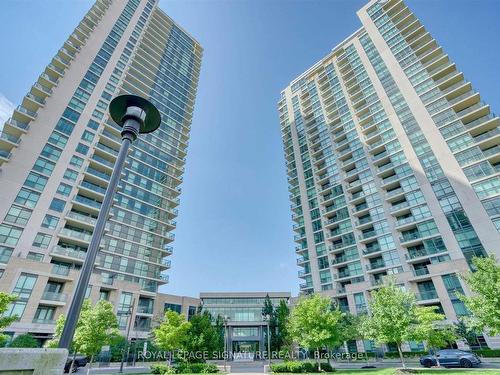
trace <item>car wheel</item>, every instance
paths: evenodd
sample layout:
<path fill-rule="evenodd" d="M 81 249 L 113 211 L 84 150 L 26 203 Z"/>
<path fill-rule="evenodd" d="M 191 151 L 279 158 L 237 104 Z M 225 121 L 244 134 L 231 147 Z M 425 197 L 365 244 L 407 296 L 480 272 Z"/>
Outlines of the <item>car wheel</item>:
<path fill-rule="evenodd" d="M 472 363 L 471 361 L 466 359 L 462 359 L 460 362 L 460 366 L 464 368 L 470 368 L 472 367 Z"/>
<path fill-rule="evenodd" d="M 433 363 L 431 360 L 427 359 L 423 361 L 423 366 L 427 368 L 428 368 L 432 367 Z"/>

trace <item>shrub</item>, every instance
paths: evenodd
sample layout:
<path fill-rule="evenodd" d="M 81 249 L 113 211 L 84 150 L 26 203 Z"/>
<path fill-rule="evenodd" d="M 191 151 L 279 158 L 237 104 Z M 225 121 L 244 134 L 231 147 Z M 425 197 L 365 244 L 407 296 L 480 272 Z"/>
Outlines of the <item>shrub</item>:
<path fill-rule="evenodd" d="M 317 363 L 308 361 L 302 361 L 304 362 L 296 361 L 285 361 L 287 362 L 271 364 L 271 371 L 274 373 L 318 373 L 318 367 Z M 333 372 L 335 371 L 330 364 L 322 362 L 321 365 L 322 372 Z"/>
<path fill-rule="evenodd" d="M 191 373 L 195 374 L 202 373 L 217 373 L 218 369 L 216 365 L 212 364 L 202 363 L 182 363 L 178 365 L 177 365 L 175 369 L 176 369 L 176 373 L 180 374 L 183 373 Z"/>
<path fill-rule="evenodd" d="M 18 336 L 13 339 L 9 346 L 13 348 L 36 348 L 39 346 L 38 342 L 32 335 L 28 334 L 23 334 Z"/>
<path fill-rule="evenodd" d="M 151 372 L 153 374 L 162 375 L 166 374 L 168 370 L 168 366 L 164 364 L 155 364 L 150 366 Z"/>
<path fill-rule="evenodd" d="M 479 356 L 486 357 L 500 357 L 500 349 L 481 349 L 479 350 L 473 350 L 474 353 Z"/>
<path fill-rule="evenodd" d="M 414 358 L 419 357 L 430 354 L 426 351 L 415 351 L 413 352 L 403 352 L 403 357 L 406 358 Z M 392 351 L 388 351 L 384 353 L 384 358 L 397 359 L 399 359 L 399 354 L 397 351 L 393 352 Z"/>
<path fill-rule="evenodd" d="M 321 363 L 321 370 L 325 372 L 333 372 L 335 371 L 332 366 L 331 364 L 327 363 Z"/>

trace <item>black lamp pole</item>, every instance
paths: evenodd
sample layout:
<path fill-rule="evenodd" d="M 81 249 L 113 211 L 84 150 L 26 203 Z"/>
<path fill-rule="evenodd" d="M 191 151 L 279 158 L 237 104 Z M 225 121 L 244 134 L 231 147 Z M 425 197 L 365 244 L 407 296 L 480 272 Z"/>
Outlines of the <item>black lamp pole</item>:
<path fill-rule="evenodd" d="M 144 98 L 133 95 L 121 95 L 112 100 L 109 107 L 111 117 L 117 124 L 122 126 L 122 142 L 112 174 L 105 194 L 83 265 L 80 274 L 67 315 L 67 317 L 59 343 L 59 348 L 69 349 L 73 338 L 83 302 L 101 240 L 105 230 L 105 226 L 117 187 L 131 143 L 137 139 L 138 134 L 153 132 L 161 125 L 161 115 L 154 105 Z"/>

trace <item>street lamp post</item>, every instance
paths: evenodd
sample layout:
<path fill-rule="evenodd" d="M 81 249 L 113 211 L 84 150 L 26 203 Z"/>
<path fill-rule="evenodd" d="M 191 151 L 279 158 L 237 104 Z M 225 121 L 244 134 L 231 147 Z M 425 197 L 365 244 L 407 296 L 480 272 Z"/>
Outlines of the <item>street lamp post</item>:
<path fill-rule="evenodd" d="M 99 246 L 103 235 L 115 192 L 122 172 L 127 154 L 131 144 L 139 134 L 152 132 L 160 126 L 161 120 L 161 115 L 154 105 L 144 98 L 133 95 L 121 95 L 112 100 L 109 107 L 111 117 L 117 124 L 122 126 L 122 142 L 112 174 L 101 207 L 87 252 L 67 315 L 66 321 L 59 342 L 59 348 L 69 348 L 72 341 L 88 284 L 94 265 Z"/>
<path fill-rule="evenodd" d="M 135 297 L 132 302 L 132 304 L 129 308 L 128 313 L 128 322 L 126 340 L 126 350 L 127 348 L 126 352 L 124 347 L 123 349 L 122 356 L 120 366 L 119 373 L 123 373 L 123 369 L 125 357 L 126 354 L 127 358 L 127 362 L 128 360 L 129 352 L 130 348 L 129 341 L 130 331 L 132 323 L 133 311 L 135 304 Z"/>
<path fill-rule="evenodd" d="M 227 371 L 227 358 L 229 350 L 228 345 L 229 347 L 229 342 L 228 338 L 229 334 L 228 329 L 228 323 L 230 319 L 230 317 L 226 315 L 225 317 L 224 315 L 224 354 L 223 352 L 224 359 L 224 371 Z"/>
<path fill-rule="evenodd" d="M 271 316 L 268 314 L 267 313 L 264 317 L 265 322 L 266 320 L 267 326 L 267 339 L 268 357 L 268 361 L 269 367 L 271 364 L 271 359 L 270 340 L 270 320 Z"/>

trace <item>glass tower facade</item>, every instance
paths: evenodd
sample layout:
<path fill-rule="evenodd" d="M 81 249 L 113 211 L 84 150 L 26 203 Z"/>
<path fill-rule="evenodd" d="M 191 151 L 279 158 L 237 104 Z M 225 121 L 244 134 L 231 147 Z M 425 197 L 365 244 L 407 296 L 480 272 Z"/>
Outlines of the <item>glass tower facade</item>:
<path fill-rule="evenodd" d="M 357 12 L 363 26 L 324 58 L 296 79 L 282 92 L 278 107 L 287 168 L 292 213 L 302 293 L 321 292 L 334 298 L 342 309 L 355 313 L 365 311 L 371 293 L 389 275 L 417 295 L 420 304 L 436 306 L 452 320 L 468 312 L 448 287 L 453 283 L 457 284 L 454 290 L 463 290 L 456 274 L 470 269 L 472 256 L 499 255 L 500 201 L 500 155 L 499 120 L 440 46 L 402 0 L 381 1 L 373 0 Z"/>
<path fill-rule="evenodd" d="M 42 339 L 52 333 L 57 316 L 65 312 L 78 276 L 121 142 L 120 129 L 107 115 L 107 107 L 113 97 L 123 94 L 135 94 L 150 99 L 162 113 L 161 127 L 152 134 L 141 135 L 131 148 L 110 214 L 87 296 L 91 300 L 108 299 L 116 305 L 122 330 L 126 327 L 131 305 L 135 303 L 134 328 L 145 334 L 151 322 L 154 302 L 158 287 L 168 282 L 168 273 L 176 217 L 202 55 L 202 47 L 158 7 L 155 0 L 132 0 L 122 1 L 98 0 L 81 21 L 6 123 L 0 137 L 0 186 L 3 196 L 0 206 L 0 270 L 2 290 L 24 296 L 11 310 L 21 318 L 8 329 L 14 333 L 32 332 Z M 18 285 L 26 285 L 27 275 L 29 270 L 31 293 L 20 293 Z"/>

